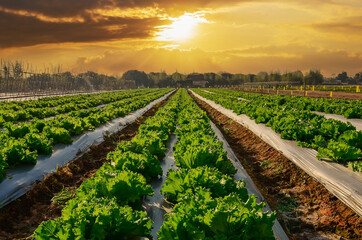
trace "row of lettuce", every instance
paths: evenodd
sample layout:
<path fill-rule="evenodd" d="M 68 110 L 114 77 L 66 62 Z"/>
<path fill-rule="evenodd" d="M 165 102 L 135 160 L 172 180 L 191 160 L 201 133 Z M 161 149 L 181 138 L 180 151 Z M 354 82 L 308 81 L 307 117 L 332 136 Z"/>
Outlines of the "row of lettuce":
<path fill-rule="evenodd" d="M 177 92 L 167 105 L 158 111 L 155 116 L 148 119 L 139 129 L 139 134 L 129 142 L 123 142 L 118 145 L 116 150 L 108 155 L 110 162 L 101 167 L 96 173 L 94 177 L 84 182 L 77 191 L 76 197 L 68 202 L 63 210 L 60 218 L 44 222 L 36 229 L 34 235 L 34 239 L 134 239 L 140 237 L 153 238 L 150 234 L 152 222 L 141 209 L 141 203 L 142 197 L 153 194 L 153 190 L 147 183 L 153 178 L 163 173 L 159 161 L 165 155 L 167 143 L 173 131 L 180 138 L 175 147 L 175 158 L 178 169 L 168 173 L 167 179 L 163 187 L 162 191 L 167 199 L 175 204 L 173 210 L 167 214 L 163 225 L 158 233 L 158 239 L 274 239 L 272 229 L 275 214 L 264 213 L 262 209 L 265 204 L 257 204 L 254 195 L 248 196 L 244 181 L 234 181 L 231 175 L 237 171 L 228 160 L 221 144 L 216 138 L 205 113 L 201 111 L 187 94 L 185 89 Z"/>
<path fill-rule="evenodd" d="M 176 133 L 178 140 L 175 146 L 174 156 L 178 169 L 169 172 L 165 183 L 161 191 L 169 201 L 176 203 L 172 211 L 167 216 L 158 234 L 159 240 L 174 239 L 274 239 L 272 228 L 275 217 L 274 213 L 263 212 L 264 203 L 257 204 L 254 194 L 249 196 L 245 187 L 245 182 L 241 180 L 235 181 L 232 176 L 237 171 L 228 159 L 222 143 L 217 138 L 204 111 L 200 109 L 187 93 L 183 89 L 181 93 L 183 101 L 180 106 L 180 111 L 178 116 Z"/>
<path fill-rule="evenodd" d="M 12 123 L 30 120 L 36 118 L 41 119 L 75 111 L 92 108 L 138 95 L 144 94 L 146 92 L 151 92 L 152 90 L 147 89 L 145 90 L 121 91 L 93 94 L 83 94 L 72 96 L 42 98 L 37 100 L 20 101 L 4 102 L 0 102 L 0 127 L 6 126 L 7 123 Z"/>
<path fill-rule="evenodd" d="M 145 106 L 152 101 L 159 98 L 171 90 L 165 89 L 157 89 L 159 90 L 145 91 L 141 95 L 137 92 L 129 93 L 132 97 L 111 103 L 103 108 L 94 108 L 78 110 L 65 115 L 60 115 L 51 119 L 35 119 L 31 121 L 16 124 L 10 123 L 6 126 L 0 134 L 0 181 L 8 169 L 22 163 L 36 164 L 39 154 L 51 155 L 54 145 L 59 143 L 68 144 L 72 143 L 72 136 L 79 135 L 88 130 L 93 130 L 102 124 L 116 118 L 125 116 L 132 111 L 136 110 Z"/>
<path fill-rule="evenodd" d="M 153 189 L 147 184 L 151 179 L 163 174 L 159 159 L 164 156 L 167 149 L 166 145 L 172 133 L 175 129 L 178 107 L 181 95 L 177 93 L 172 99 L 152 117 L 147 119 L 139 128 L 139 133 L 130 141 L 120 143 L 114 152 L 109 153 L 107 157 L 110 161 L 104 165 L 96 172 L 95 176 L 82 183 L 77 192 L 76 197 L 68 202 L 63 210 L 60 218 L 44 222 L 36 229 L 34 235 L 34 239 L 132 239 L 140 236 L 151 238 L 150 232 L 152 227 L 152 222 L 142 210 L 141 198 L 153 194 Z"/>
<path fill-rule="evenodd" d="M 323 113 L 342 115 L 347 118 L 355 118 L 362 119 L 362 101 L 360 100 L 331 99 L 327 98 L 315 98 L 300 96 L 281 95 L 253 93 L 232 90 L 220 89 L 203 89 L 215 93 L 225 95 L 236 98 L 242 98 L 263 103 L 272 106 L 277 106 L 288 109 L 293 108 L 302 111 L 306 110 L 308 111 L 325 112 Z"/>
<path fill-rule="evenodd" d="M 358 172 L 362 172 L 362 161 L 358 160 L 362 158 L 362 131 L 356 131 L 356 129 L 352 124 L 343 122 L 333 119 L 329 119 L 314 113 L 310 110 L 303 110 L 295 102 L 287 103 L 290 99 L 285 96 L 278 96 L 255 94 L 248 96 L 236 91 L 211 89 L 193 89 L 194 92 L 228 109 L 232 110 L 238 114 L 245 114 L 258 123 L 263 123 L 270 127 L 276 132 L 281 134 L 281 138 L 285 139 L 298 141 L 298 145 L 305 147 L 316 149 L 318 151 L 317 158 L 326 158 L 343 164 L 347 164 L 351 169 Z M 246 101 L 235 98 L 242 96 L 251 101 Z"/>

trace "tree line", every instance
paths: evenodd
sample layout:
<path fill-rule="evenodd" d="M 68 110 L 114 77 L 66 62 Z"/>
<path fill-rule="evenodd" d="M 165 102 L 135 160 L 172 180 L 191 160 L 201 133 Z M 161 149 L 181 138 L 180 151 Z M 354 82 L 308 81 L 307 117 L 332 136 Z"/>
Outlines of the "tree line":
<path fill-rule="evenodd" d="M 213 73 L 215 72 L 185 74 L 177 72 L 168 75 L 165 71 L 145 73 L 144 71 L 132 70 L 127 71 L 121 76 L 110 76 L 89 71 L 84 73 L 77 74 L 73 74 L 69 72 L 62 72 L 57 68 L 40 73 L 31 70 L 23 63 L 18 61 L 12 62 L 0 61 L 0 92 L 19 92 L 50 91 L 63 91 L 82 90 L 86 91 L 99 90 L 133 89 L 140 87 L 181 87 L 194 86 L 195 82 L 200 82 L 207 87 L 211 87 L 223 85 L 242 85 L 261 84 L 265 85 L 272 84 L 278 84 L 301 85 L 306 84 L 310 85 L 333 84 L 362 84 L 362 72 L 357 73 L 353 77 L 343 72 L 332 78 L 325 78 L 319 70 L 311 70 L 306 73 L 299 71 L 287 72 L 283 73 L 277 72 L 261 72 L 257 74 L 234 74 L 225 72 Z"/>
<path fill-rule="evenodd" d="M 311 70 L 306 73 L 299 71 L 287 72 L 283 73 L 277 72 L 261 72 L 257 74 L 240 74 L 242 73 L 234 74 L 225 72 L 217 73 L 212 72 L 206 73 L 200 73 L 184 74 L 177 72 L 168 75 L 166 72 L 156 72 L 146 73 L 142 71 L 134 70 L 130 70 L 123 74 L 122 79 L 131 80 L 135 80 L 137 86 L 142 85 L 148 87 L 158 86 L 159 87 L 164 87 L 168 86 L 173 87 L 182 87 L 191 86 L 193 81 L 206 81 L 206 85 L 211 87 L 223 85 L 242 85 L 261 84 L 265 85 L 272 84 L 306 85 L 339 84 L 347 84 L 351 85 L 362 84 L 362 72 L 357 73 L 354 77 L 349 77 L 346 72 L 339 73 L 337 77 L 329 78 L 324 77 L 322 73 L 318 70 Z"/>

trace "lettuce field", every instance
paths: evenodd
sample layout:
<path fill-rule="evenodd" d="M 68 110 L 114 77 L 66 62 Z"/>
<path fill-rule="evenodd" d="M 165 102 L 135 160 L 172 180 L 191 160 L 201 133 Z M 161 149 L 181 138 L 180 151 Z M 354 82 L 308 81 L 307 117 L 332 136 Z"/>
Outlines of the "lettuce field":
<path fill-rule="evenodd" d="M 221 89 L 143 89 L 46 98 L 36 100 L 0 102 L 0 180 L 1 204 L 0 221 L 0 239 L 181 239 L 358 239 L 362 239 L 362 132 L 359 123 L 362 119 L 362 102 L 358 100 L 346 100 L 260 94 Z M 58 161 L 65 152 L 76 152 L 76 157 L 46 173 L 41 169 L 45 161 Z M 39 176 L 36 180 L 22 180 L 33 175 L 37 167 Z M 82 140 L 94 143 L 89 147 L 82 147 Z M 332 117 L 340 115 L 341 121 Z"/>

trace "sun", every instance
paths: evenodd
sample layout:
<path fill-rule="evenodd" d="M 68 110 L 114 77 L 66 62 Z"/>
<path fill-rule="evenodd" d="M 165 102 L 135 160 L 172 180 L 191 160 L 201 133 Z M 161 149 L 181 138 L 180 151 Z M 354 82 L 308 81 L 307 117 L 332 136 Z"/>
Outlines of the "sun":
<path fill-rule="evenodd" d="M 177 18 L 168 18 L 173 22 L 169 25 L 159 26 L 160 31 L 157 35 L 156 40 L 165 41 L 184 42 L 190 39 L 194 36 L 196 31 L 196 27 L 201 23 L 207 23 L 207 20 L 201 14 L 193 13 L 187 13 Z"/>

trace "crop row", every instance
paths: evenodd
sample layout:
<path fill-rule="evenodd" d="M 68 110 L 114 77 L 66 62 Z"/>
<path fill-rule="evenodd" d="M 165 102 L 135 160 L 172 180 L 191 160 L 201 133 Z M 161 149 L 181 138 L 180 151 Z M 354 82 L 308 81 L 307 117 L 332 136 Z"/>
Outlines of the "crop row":
<path fill-rule="evenodd" d="M 118 92 L 125 92 L 123 91 L 114 91 L 116 92 L 94 93 L 86 94 L 68 95 L 48 97 L 45 97 L 34 100 L 16 101 L 17 100 L 11 101 L 4 101 L 0 102 L 0 107 L 3 109 L 18 109 L 35 108 L 50 107 L 54 107 L 71 103 L 80 99 L 85 99 L 94 97 L 101 96 L 104 94 L 115 94 Z"/>
<path fill-rule="evenodd" d="M 301 110 L 282 104 L 279 105 L 270 101 L 266 101 L 260 94 L 261 99 L 256 98 L 251 101 L 236 100 L 234 96 L 230 96 L 229 91 L 218 94 L 213 94 L 197 89 L 193 89 L 196 93 L 219 104 L 228 109 L 232 110 L 238 114 L 245 114 L 258 123 L 264 123 L 276 132 L 281 134 L 281 138 L 298 141 L 298 145 L 305 147 L 316 149 L 318 152 L 317 157 L 330 159 L 340 163 L 347 164 L 355 171 L 362 172 L 362 166 L 360 161 L 355 160 L 362 158 L 362 132 L 357 130 L 354 126 L 349 123 L 344 123 L 340 121 L 332 119 L 327 119 L 324 117 L 313 113 L 309 110 Z"/>
<path fill-rule="evenodd" d="M 362 118 L 362 101 L 358 100 L 331 99 L 325 98 L 313 98 L 300 96 L 278 95 L 271 94 L 271 95 L 266 94 L 252 93 L 237 91 L 221 89 L 204 89 L 211 92 L 212 92 L 230 96 L 236 98 L 242 98 L 254 101 L 259 104 L 270 106 L 277 106 L 281 108 L 289 109 L 291 108 L 302 111 L 306 110 L 309 111 L 316 111 L 325 113 L 342 115 L 348 118 Z"/>
<path fill-rule="evenodd" d="M 86 181 L 78 188 L 76 197 L 68 202 L 62 212 L 62 217 L 57 219 L 44 222 L 36 229 L 34 235 L 35 239 L 127 239 L 139 237 L 147 237 L 151 238 L 150 233 L 152 226 L 152 221 L 148 218 L 146 213 L 141 210 L 141 197 L 153 194 L 153 190 L 147 183 L 153 178 L 163 174 L 159 159 L 165 155 L 167 142 L 175 129 L 175 125 L 180 95 L 178 92 L 171 100 L 152 117 L 147 119 L 145 123 L 140 126 L 138 135 L 130 141 L 120 143 L 115 151 L 108 154 L 107 158 L 111 162 L 104 165 L 96 172 L 95 176 Z"/>
<path fill-rule="evenodd" d="M 358 86 L 313 86 L 307 85 L 305 88 L 305 90 L 320 91 L 329 91 L 344 92 L 349 92 L 356 93 L 360 92 L 360 87 Z M 288 90 L 300 90 L 300 86 L 294 86 L 296 87 L 290 86 L 287 87 L 283 89 Z M 304 88 L 303 89 L 304 91 Z"/>
<path fill-rule="evenodd" d="M 263 212 L 264 203 L 257 204 L 255 195 L 248 196 L 244 180 L 234 181 L 232 175 L 237 171 L 228 159 L 222 143 L 217 138 L 211 127 L 210 122 L 205 112 L 201 110 L 186 92 L 182 89 L 182 101 L 178 117 L 176 134 L 178 138 L 175 148 L 174 156 L 178 170 L 170 171 L 162 190 L 169 201 L 177 203 L 172 211 L 168 214 L 158 234 L 158 239 L 268 239 L 274 239 L 272 230 L 275 214 Z"/>
<path fill-rule="evenodd" d="M 227 159 L 222 147 L 222 143 L 217 140 L 210 126 L 209 121 L 204 112 L 199 109 L 185 91 L 181 89 L 170 101 L 167 105 L 158 111 L 154 117 L 148 119 L 139 129 L 139 134 L 129 142 L 123 142 L 118 145 L 116 151 L 109 154 L 108 158 L 111 162 L 104 165 L 96 172 L 96 176 L 84 182 L 77 191 L 76 197 L 68 202 L 62 212 L 62 217 L 57 219 L 44 222 L 35 230 L 34 239 L 126 239 L 140 237 L 150 237 L 152 223 L 141 210 L 141 197 L 153 194 L 152 188 L 146 184 L 149 180 L 162 174 L 159 160 L 165 155 L 167 142 L 174 131 L 180 139 L 175 148 L 175 158 L 179 169 L 170 172 L 162 191 L 170 201 L 177 203 L 171 213 L 167 214 L 165 221 L 158 234 L 159 239 L 237 239 L 244 238 L 273 239 L 272 227 L 275 217 L 274 213 L 270 214 L 262 212 L 263 204 L 256 204 L 254 195 L 248 196 L 244 181 L 235 181 L 231 176 L 236 170 Z M 192 155 L 186 155 L 190 151 Z"/>
<path fill-rule="evenodd" d="M 75 111 L 68 115 L 60 115 L 52 119 L 34 120 L 27 122 L 15 124 L 7 124 L 5 130 L 0 133 L 0 180 L 5 172 L 5 168 L 10 168 L 21 163 L 29 163 L 34 164 L 37 162 L 38 154 L 43 154 L 50 155 L 53 150 L 53 145 L 60 143 L 69 144 L 72 142 L 71 136 L 79 135 L 88 130 L 93 130 L 101 124 L 116 118 L 124 116 L 130 112 L 136 110 L 145 106 L 152 101 L 160 97 L 171 90 L 161 90 L 153 91 L 150 93 L 122 100 L 109 104 L 103 108 L 94 108 Z"/>
<path fill-rule="evenodd" d="M 19 121 L 24 121 L 36 118 L 41 119 L 54 116 L 61 114 L 68 113 L 72 111 L 77 111 L 83 109 L 87 109 L 132 97 L 154 91 L 156 91 L 148 89 L 146 90 L 122 91 L 94 94 L 70 96 L 52 98 L 15 102 L 3 102 L 0 106 L 0 127 L 6 125 L 6 123 L 13 123 Z"/>

